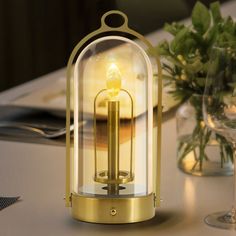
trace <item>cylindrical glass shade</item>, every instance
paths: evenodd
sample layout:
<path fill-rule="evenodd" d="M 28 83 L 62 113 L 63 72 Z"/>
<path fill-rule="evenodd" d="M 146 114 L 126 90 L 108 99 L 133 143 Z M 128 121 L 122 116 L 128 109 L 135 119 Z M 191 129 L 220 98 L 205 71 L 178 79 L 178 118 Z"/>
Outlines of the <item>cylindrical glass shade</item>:
<path fill-rule="evenodd" d="M 76 194 L 92 197 L 128 197 L 145 196 L 153 192 L 153 148 L 152 144 L 153 120 L 153 99 L 152 91 L 153 77 L 152 65 L 145 51 L 137 44 L 126 38 L 118 36 L 105 36 L 94 41 L 84 48 L 77 59 L 74 66 L 73 83 L 73 108 L 72 108 L 74 123 L 74 148 L 72 177 L 73 181 L 72 192 Z"/>

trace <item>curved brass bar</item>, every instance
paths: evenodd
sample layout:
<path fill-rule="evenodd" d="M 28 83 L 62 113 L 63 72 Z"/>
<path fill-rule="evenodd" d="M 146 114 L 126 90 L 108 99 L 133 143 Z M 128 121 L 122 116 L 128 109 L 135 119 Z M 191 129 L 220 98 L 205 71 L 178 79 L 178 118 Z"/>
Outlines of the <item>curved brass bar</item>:
<path fill-rule="evenodd" d="M 94 128 L 94 143 L 95 165 L 95 169 L 94 180 L 98 182 L 109 184 L 115 183 L 122 184 L 132 181 L 134 177 L 133 170 L 132 166 L 133 166 L 133 143 L 133 123 L 134 125 L 133 118 L 133 100 L 131 95 L 127 90 L 123 89 L 120 90 L 124 92 L 130 97 L 131 103 L 131 144 L 130 163 L 130 170 L 128 178 L 122 178 L 118 180 L 114 181 L 108 181 L 107 179 L 100 177 L 97 168 L 97 157 L 96 138 L 96 103 L 97 99 L 101 93 L 102 93 L 108 90 L 106 89 L 101 89 L 96 95 L 94 99 L 94 120 L 93 124 Z M 122 177 L 122 173 L 127 173 L 124 171 L 120 171 Z M 108 171 L 102 171 L 103 174 L 107 172 Z"/>
<path fill-rule="evenodd" d="M 131 104 L 131 152 L 130 156 L 131 154 L 130 159 L 130 172 L 132 176 L 133 174 L 133 128 L 134 124 L 133 109 L 134 105 L 133 104 L 133 100 L 131 95 L 127 90 L 123 89 L 120 90 L 123 91 L 128 94 L 129 98 L 130 96 Z"/>
<path fill-rule="evenodd" d="M 96 135 L 97 137 L 96 126 L 96 103 L 98 96 L 102 93 L 108 89 L 103 89 L 101 90 L 97 93 L 97 94 L 94 99 L 94 115 L 93 120 L 94 136 L 94 150 L 95 166 L 95 176 L 97 172 L 97 150 L 96 146 L 97 140 Z"/>
<path fill-rule="evenodd" d="M 95 174 L 94 179 L 97 183 L 98 182 L 105 184 L 124 184 L 133 181 L 134 177 L 135 176 L 131 173 L 127 171 L 122 171 L 124 170 L 119 171 L 119 179 L 109 179 L 108 176 L 108 172 L 106 169 L 105 171 L 101 171 Z"/>

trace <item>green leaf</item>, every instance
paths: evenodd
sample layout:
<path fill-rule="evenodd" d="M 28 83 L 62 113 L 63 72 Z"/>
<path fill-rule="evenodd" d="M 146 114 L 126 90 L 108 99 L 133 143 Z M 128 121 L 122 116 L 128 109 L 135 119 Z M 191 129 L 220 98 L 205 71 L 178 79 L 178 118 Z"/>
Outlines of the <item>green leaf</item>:
<path fill-rule="evenodd" d="M 203 68 L 203 62 L 202 64 L 201 59 L 196 57 L 194 61 L 192 63 L 188 63 L 185 68 L 187 72 L 188 71 L 190 73 L 194 74 L 202 70 Z"/>
<path fill-rule="evenodd" d="M 186 39 L 187 39 L 189 35 L 189 31 L 188 28 L 183 28 L 176 36 L 172 41 L 170 46 L 171 50 L 177 54 L 183 53 L 185 46 L 184 44 L 185 40 Z"/>
<path fill-rule="evenodd" d="M 169 44 L 167 40 L 165 40 L 161 42 L 160 43 L 156 48 L 156 49 L 159 54 L 159 55 L 166 56 L 170 55 L 169 46 Z"/>
<path fill-rule="evenodd" d="M 174 36 L 180 31 L 184 28 L 186 27 L 184 25 L 179 23 L 173 22 L 172 24 L 166 23 L 165 22 L 164 29 L 164 30 L 168 32 Z"/>
<path fill-rule="evenodd" d="M 209 59 L 204 65 L 203 63 L 202 70 L 205 75 L 207 75 L 209 68 L 209 63 L 210 65 Z"/>
<path fill-rule="evenodd" d="M 176 33 L 175 30 L 173 26 L 173 24 L 165 23 L 164 28 L 164 30 L 172 34 L 173 35 L 177 34 Z"/>
<path fill-rule="evenodd" d="M 178 55 L 179 54 L 184 55 L 182 56 L 187 57 L 189 54 L 194 53 L 198 46 L 198 44 L 194 37 L 193 38 L 188 28 L 183 28 L 176 36 L 172 41 L 170 47 L 173 52 Z"/>
<path fill-rule="evenodd" d="M 216 40 L 216 39 L 218 32 L 218 25 L 214 25 L 208 32 L 208 34 L 206 36 L 206 41 L 208 45 L 209 48 Z"/>
<path fill-rule="evenodd" d="M 200 33 L 200 34 L 204 34 L 208 29 L 210 25 L 211 19 L 210 14 L 208 10 L 205 5 L 198 1 L 195 5 L 192 12 L 192 23 L 196 31 Z"/>
<path fill-rule="evenodd" d="M 196 48 L 197 48 L 197 44 L 195 40 L 192 38 L 187 38 L 183 44 L 184 46 L 184 52 L 186 52 L 182 54 L 189 54 L 195 52 Z"/>
<path fill-rule="evenodd" d="M 229 16 L 224 23 L 223 28 L 224 31 L 229 33 L 230 34 L 234 35 L 235 33 L 235 24 L 232 18 L 232 17 Z"/>
<path fill-rule="evenodd" d="M 196 77 L 198 78 L 194 78 L 196 79 L 196 83 L 201 87 L 204 87 L 205 85 L 206 78 L 204 77 Z"/>
<path fill-rule="evenodd" d="M 236 37 L 231 34 L 227 32 L 224 32 L 220 34 L 217 39 L 217 44 L 220 46 L 225 44 L 225 42 L 232 41 L 236 40 L 235 39 L 235 38 Z"/>
<path fill-rule="evenodd" d="M 215 2 L 211 4 L 210 3 L 210 8 L 212 14 L 213 20 L 213 21 L 215 24 L 219 23 L 222 19 L 221 13 L 220 10 L 220 4 L 217 0 L 217 2 Z"/>

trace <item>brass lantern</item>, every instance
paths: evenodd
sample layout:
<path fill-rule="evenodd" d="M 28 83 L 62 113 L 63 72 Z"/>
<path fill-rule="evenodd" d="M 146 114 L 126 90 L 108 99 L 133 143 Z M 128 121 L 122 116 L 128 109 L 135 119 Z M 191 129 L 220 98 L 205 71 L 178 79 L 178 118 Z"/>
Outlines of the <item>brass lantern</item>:
<path fill-rule="evenodd" d="M 103 15 L 100 28 L 88 35 L 77 44 L 70 56 L 67 69 L 67 136 L 66 140 L 67 150 L 66 173 L 66 206 L 72 208 L 72 216 L 79 220 L 96 223 L 109 223 L 114 224 L 138 222 L 150 219 L 155 216 L 155 208 L 160 204 L 160 164 L 161 142 L 161 69 L 160 62 L 151 45 L 144 37 L 128 27 L 128 20 L 126 15 L 119 11 L 110 11 Z M 106 24 L 107 17 L 111 17 L 117 15 L 123 18 L 123 25 L 116 27 L 112 27 Z M 137 40 L 129 40 L 130 36 Z"/>

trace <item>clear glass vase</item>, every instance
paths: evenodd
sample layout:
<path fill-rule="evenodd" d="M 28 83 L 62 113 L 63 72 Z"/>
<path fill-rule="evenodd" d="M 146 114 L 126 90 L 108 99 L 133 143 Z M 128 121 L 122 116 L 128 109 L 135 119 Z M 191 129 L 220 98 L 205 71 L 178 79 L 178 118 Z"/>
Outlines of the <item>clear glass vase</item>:
<path fill-rule="evenodd" d="M 185 173 L 197 176 L 226 176 L 233 175 L 233 153 L 231 148 L 225 138 L 219 135 L 208 129 L 203 120 L 202 113 L 202 95 L 194 94 L 190 99 L 181 105 L 178 109 L 176 114 L 177 136 L 177 160 L 179 169 Z"/>

